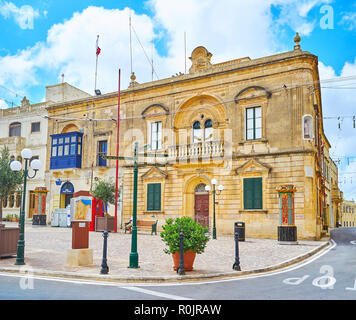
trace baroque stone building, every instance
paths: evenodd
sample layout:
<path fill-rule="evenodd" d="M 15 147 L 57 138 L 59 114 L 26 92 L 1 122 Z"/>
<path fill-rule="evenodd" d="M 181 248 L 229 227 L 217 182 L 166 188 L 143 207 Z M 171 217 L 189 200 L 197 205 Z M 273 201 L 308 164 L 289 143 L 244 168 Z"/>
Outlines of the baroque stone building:
<path fill-rule="evenodd" d="M 204 47 L 195 48 L 190 57 L 192 64 L 188 74 L 182 74 L 165 79 L 139 84 L 133 74 L 129 88 L 121 91 L 120 103 L 119 150 L 120 156 L 132 157 L 135 141 L 146 155 L 139 158 L 138 209 L 138 219 L 157 220 L 159 230 L 167 217 L 191 216 L 211 229 L 214 209 L 213 196 L 204 188 L 214 179 L 224 188 L 216 197 L 215 210 L 217 234 L 233 234 L 234 222 L 243 221 L 246 225 L 246 237 L 277 238 L 277 227 L 280 223 L 280 207 L 277 188 L 282 185 L 293 185 L 295 190 L 293 218 L 300 239 L 320 239 L 325 223 L 326 185 L 323 173 L 323 161 L 330 145 L 323 131 L 322 108 L 317 56 L 302 50 L 299 44 L 300 38 L 296 35 L 294 50 L 258 59 L 243 58 L 216 64 L 211 62 L 212 54 Z M 107 94 L 87 97 L 70 101 L 51 104 L 48 108 L 49 122 L 49 132 L 47 158 L 47 171 L 51 187 L 51 209 L 65 205 L 66 197 L 60 194 L 64 184 L 55 185 L 55 181 L 70 182 L 71 191 L 89 190 L 93 179 L 115 177 L 115 160 L 105 160 L 101 158 L 101 154 L 116 155 L 117 92 Z M 120 183 L 122 187 L 123 213 L 119 223 L 131 219 L 133 206 L 133 161 L 120 159 Z M 166 157 L 154 156 L 166 153 Z"/>

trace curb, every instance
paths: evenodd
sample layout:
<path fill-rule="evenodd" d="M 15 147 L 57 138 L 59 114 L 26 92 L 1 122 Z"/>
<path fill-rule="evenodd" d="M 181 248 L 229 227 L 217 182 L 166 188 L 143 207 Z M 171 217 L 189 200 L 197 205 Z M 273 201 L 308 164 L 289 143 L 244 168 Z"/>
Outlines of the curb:
<path fill-rule="evenodd" d="M 126 277 L 107 275 L 96 275 L 84 273 L 54 271 L 50 271 L 42 269 L 31 269 L 32 274 L 43 276 L 49 276 L 61 278 L 74 278 L 84 280 L 130 283 L 142 283 L 181 282 L 186 282 L 210 280 L 239 277 L 247 275 L 265 273 L 285 268 L 289 266 L 300 262 L 314 255 L 331 245 L 330 239 L 329 241 L 308 252 L 286 261 L 269 267 L 245 271 L 234 271 L 199 275 L 169 276 L 163 276 L 159 277 L 155 276 L 147 276 L 143 277 L 139 276 L 124 276 Z M 0 267 L 0 272 L 17 273 L 22 273 L 26 272 L 26 267 L 25 265 L 22 270 L 15 267 Z"/>

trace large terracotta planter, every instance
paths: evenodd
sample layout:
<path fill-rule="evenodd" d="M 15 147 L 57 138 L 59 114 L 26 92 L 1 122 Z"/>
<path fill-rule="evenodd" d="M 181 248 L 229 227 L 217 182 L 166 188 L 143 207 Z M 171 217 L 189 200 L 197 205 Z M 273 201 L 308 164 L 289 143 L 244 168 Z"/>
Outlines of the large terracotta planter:
<path fill-rule="evenodd" d="M 184 270 L 187 271 L 192 271 L 193 269 L 193 264 L 196 256 L 196 252 L 194 251 L 189 251 L 185 253 L 184 253 L 183 257 L 184 261 Z M 174 264 L 173 268 L 174 268 L 175 272 L 178 268 L 179 264 L 179 259 L 180 255 L 179 252 L 175 252 L 172 256 Z"/>

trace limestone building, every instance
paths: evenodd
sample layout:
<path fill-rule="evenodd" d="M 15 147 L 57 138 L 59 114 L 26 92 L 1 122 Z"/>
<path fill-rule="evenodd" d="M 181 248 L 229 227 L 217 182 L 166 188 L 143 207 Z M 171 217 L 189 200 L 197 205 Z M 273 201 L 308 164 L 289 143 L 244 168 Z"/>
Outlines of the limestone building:
<path fill-rule="evenodd" d="M 341 205 L 342 209 L 341 226 L 344 227 L 356 227 L 356 203 L 353 201 L 344 200 Z"/>
<path fill-rule="evenodd" d="M 21 106 L 0 110 L 0 150 L 5 146 L 9 148 L 11 159 L 21 161 L 24 167 L 24 161 L 21 157 L 21 151 L 25 148 L 31 149 L 33 156 L 31 160 L 38 159 L 42 162 L 42 168 L 39 170 L 34 179 L 27 179 L 27 187 L 25 217 L 27 220 L 31 220 L 35 212 L 36 204 L 36 188 L 40 188 L 47 191 L 50 188 L 45 175 L 45 168 L 47 153 L 47 145 L 48 127 L 47 112 L 46 108 L 48 104 L 78 97 L 83 97 L 84 92 L 65 83 L 56 85 L 46 87 L 46 98 L 44 102 L 34 104 L 30 104 L 29 100 L 25 97 L 22 99 Z M 20 189 L 19 192 L 10 196 L 3 201 L 3 217 L 14 214 L 19 215 L 22 197 Z M 43 209 L 39 210 L 44 214 L 47 214 L 47 223 L 50 219 L 49 212 L 46 199 L 40 205 Z M 30 169 L 29 175 L 33 176 L 33 171 Z"/>
<path fill-rule="evenodd" d="M 206 191 L 206 186 L 211 186 L 213 178 L 224 188 L 216 197 L 215 212 L 217 235 L 233 234 L 234 222 L 243 221 L 246 225 L 246 237 L 277 238 L 277 227 L 280 223 L 280 204 L 276 189 L 282 185 L 291 184 L 294 188 L 293 222 L 297 227 L 299 239 L 320 239 L 326 219 L 326 203 L 333 186 L 327 185 L 323 173 L 323 162 L 330 147 L 323 130 L 322 107 L 317 56 L 301 49 L 297 34 L 293 51 L 256 59 L 244 58 L 213 64 L 211 54 L 204 46 L 194 49 L 190 58 L 192 63 L 189 73 L 140 84 L 132 74 L 130 87 L 121 91 L 119 134 L 119 156 L 132 157 L 135 141 L 146 155 L 139 158 L 138 209 L 138 219 L 157 220 L 159 229 L 168 217 L 190 216 L 212 229 L 214 206 L 212 194 Z M 101 154 L 116 155 L 117 110 L 118 92 L 106 94 L 51 104 L 47 109 L 49 118 L 48 130 L 47 169 L 51 191 L 51 209 L 65 205 L 67 197 L 62 195 L 63 182 L 69 182 L 70 191 L 89 190 L 93 179 L 115 177 L 115 160 L 102 161 Z M 120 181 L 122 185 L 123 213 L 121 221 L 128 221 L 132 215 L 133 201 L 133 161 L 120 159 Z M 56 185 L 58 178 L 62 184 Z M 156 156 L 163 154 L 168 157 Z"/>

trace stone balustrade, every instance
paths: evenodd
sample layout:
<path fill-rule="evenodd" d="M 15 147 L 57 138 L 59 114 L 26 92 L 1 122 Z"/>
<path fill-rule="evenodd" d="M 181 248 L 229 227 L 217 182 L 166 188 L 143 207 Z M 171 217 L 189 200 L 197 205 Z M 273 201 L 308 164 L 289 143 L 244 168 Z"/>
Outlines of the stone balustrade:
<path fill-rule="evenodd" d="M 195 143 L 191 144 L 181 145 L 177 145 L 168 147 L 168 161 L 178 160 L 182 159 L 183 160 L 191 159 L 189 160 L 199 159 L 221 157 L 224 155 L 224 146 L 222 141 L 209 141 L 207 142 Z"/>

